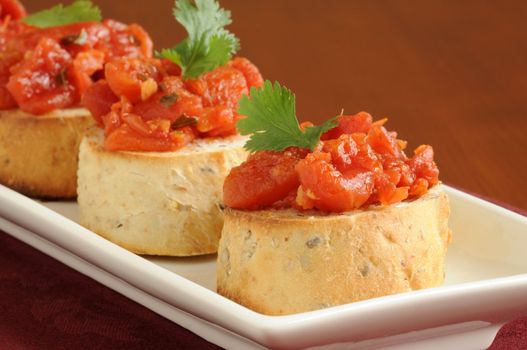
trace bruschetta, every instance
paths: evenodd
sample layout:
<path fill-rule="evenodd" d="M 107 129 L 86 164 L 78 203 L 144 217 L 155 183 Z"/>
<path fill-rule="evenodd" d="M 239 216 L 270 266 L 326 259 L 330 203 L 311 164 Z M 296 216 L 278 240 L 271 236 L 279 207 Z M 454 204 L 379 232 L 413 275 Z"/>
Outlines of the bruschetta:
<path fill-rule="evenodd" d="M 0 49 L 2 53 L 0 60 L 0 183 L 11 187 L 27 195 L 46 198 L 74 198 L 76 194 L 76 181 L 78 146 L 85 131 L 95 124 L 88 111 L 80 105 L 81 94 L 95 81 L 104 77 L 103 64 L 117 57 L 150 57 L 152 53 L 152 43 L 147 33 L 137 24 L 126 25 L 110 19 L 101 20 L 100 11 L 89 1 L 75 2 L 68 6 L 59 6 L 27 16 L 23 7 L 17 0 L 0 1 L 1 14 L 0 37 Z"/>
<path fill-rule="evenodd" d="M 362 112 L 355 115 L 342 115 L 317 127 L 310 124 L 299 126 L 294 113 L 294 94 L 277 84 L 266 83 L 262 91 L 251 91 L 251 97 L 240 101 L 240 112 L 248 117 L 237 124 L 244 133 L 255 133 L 246 146 L 253 152 L 243 164 L 232 169 L 224 184 L 225 221 L 218 252 L 217 287 L 219 293 L 258 312 L 271 315 L 281 315 L 303 312 L 396 293 L 438 286 L 443 282 L 445 255 L 452 236 L 448 226 L 449 209 L 448 198 L 441 188 L 431 146 L 419 146 L 412 157 L 407 157 L 404 151 L 406 143 L 384 127 L 386 120 L 374 121 L 368 113 Z"/>
<path fill-rule="evenodd" d="M 236 112 L 239 98 L 249 93 L 249 89 L 262 87 L 263 80 L 256 66 L 243 57 L 230 58 L 237 47 L 237 39 L 222 27 L 231 22 L 228 12 L 220 8 L 214 0 L 196 2 L 176 1 L 176 17 L 187 29 L 189 37 L 173 49 L 163 50 L 156 59 L 118 59 L 105 65 L 105 79 L 93 84 L 83 96 L 83 103 L 91 112 L 100 127 L 100 132 L 83 140 L 80 150 L 78 197 L 82 225 L 137 254 L 184 256 L 216 253 L 223 222 L 222 188 L 224 179 L 232 167 L 240 164 L 248 156 L 243 147 L 244 139 L 237 134 L 235 124 L 241 116 Z M 212 58 L 207 56 L 211 51 L 220 50 Z M 206 50 L 195 55 L 190 53 L 202 49 Z M 202 46 L 203 40 L 210 47 Z M 212 16 L 202 23 L 207 16 Z"/>

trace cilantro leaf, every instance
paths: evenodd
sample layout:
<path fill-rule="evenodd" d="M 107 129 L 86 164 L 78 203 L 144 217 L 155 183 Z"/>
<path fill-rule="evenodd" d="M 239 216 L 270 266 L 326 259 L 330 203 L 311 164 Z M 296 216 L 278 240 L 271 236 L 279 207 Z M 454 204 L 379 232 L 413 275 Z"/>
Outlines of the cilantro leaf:
<path fill-rule="evenodd" d="M 212 70 L 227 63 L 239 48 L 239 40 L 223 27 L 231 23 L 230 12 L 221 8 L 215 0 L 195 0 L 195 4 L 189 0 L 175 0 L 174 17 L 187 31 L 188 37 L 173 48 L 162 50 L 158 55 L 179 65 L 182 69 L 183 77 L 187 79 L 193 79 L 208 71 Z"/>
<path fill-rule="evenodd" d="M 22 19 L 23 22 L 41 28 L 60 26 L 75 23 L 93 21 L 100 22 L 102 18 L 100 9 L 89 0 L 77 0 L 70 5 L 64 6 L 61 4 L 55 6 L 49 9 L 40 11 L 33 14 Z"/>
<path fill-rule="evenodd" d="M 314 149 L 323 133 L 337 126 L 336 117 L 332 118 L 321 125 L 308 127 L 303 132 L 300 128 L 296 114 L 296 105 L 295 96 L 290 90 L 276 82 L 265 81 L 263 89 L 258 89 L 252 86 L 249 97 L 244 95 L 239 102 L 238 113 L 247 117 L 239 120 L 236 126 L 242 135 L 251 135 L 250 140 L 245 144 L 245 148 L 250 151 L 271 150 L 280 151 L 291 146 Z"/>

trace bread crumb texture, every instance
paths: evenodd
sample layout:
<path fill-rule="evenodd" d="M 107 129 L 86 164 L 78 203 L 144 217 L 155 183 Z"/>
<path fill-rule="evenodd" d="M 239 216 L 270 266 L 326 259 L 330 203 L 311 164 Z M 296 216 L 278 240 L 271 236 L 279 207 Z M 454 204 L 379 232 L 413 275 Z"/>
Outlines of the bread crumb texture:
<path fill-rule="evenodd" d="M 245 306 L 263 314 L 280 315 L 304 312 L 386 295 L 439 286 L 444 281 L 444 258 L 452 236 L 448 224 L 449 210 L 448 198 L 439 185 L 433 188 L 423 197 L 413 201 L 385 207 L 378 206 L 340 214 L 324 214 L 313 211 L 301 213 L 293 209 L 283 210 L 245 211 L 227 209 L 218 253 L 217 284 L 219 293 Z"/>
<path fill-rule="evenodd" d="M 77 169 L 79 145 L 84 134 L 94 123 L 93 119 L 86 109 L 77 108 L 60 110 L 39 116 L 34 116 L 19 110 L 0 111 L 0 183 L 31 197 L 52 199 L 67 198 L 75 198 L 77 183 Z"/>
<path fill-rule="evenodd" d="M 198 140 L 184 148 L 175 152 L 124 152 L 106 151 L 102 146 L 103 138 L 102 133 L 97 130 L 81 142 L 78 178 L 78 200 L 82 225 L 115 243 L 138 254 L 177 256 L 186 256 L 216 253 L 223 223 L 223 182 L 232 167 L 241 163 L 247 156 L 243 146 L 246 138 L 238 137 Z"/>

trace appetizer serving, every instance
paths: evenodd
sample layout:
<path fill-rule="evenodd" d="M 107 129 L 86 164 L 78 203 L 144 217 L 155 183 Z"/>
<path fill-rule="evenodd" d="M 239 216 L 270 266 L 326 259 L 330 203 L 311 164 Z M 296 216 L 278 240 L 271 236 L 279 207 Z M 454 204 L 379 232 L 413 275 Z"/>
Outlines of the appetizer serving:
<path fill-rule="evenodd" d="M 420 145 L 409 159 L 404 152 L 406 143 L 384 127 L 386 119 L 374 122 L 368 113 L 338 116 L 319 126 L 299 125 L 295 115 L 295 98 L 291 92 L 277 83 L 266 82 L 262 90 L 251 90 L 251 97 L 242 98 L 238 112 L 248 117 L 237 122 L 242 134 L 253 134 L 246 147 L 253 152 L 243 164 L 232 169 L 224 184 L 225 222 L 218 251 L 217 287 L 219 293 L 258 312 L 273 315 L 298 313 L 385 295 L 441 285 L 444 278 L 444 257 L 452 236 L 448 226 L 449 207 L 448 199 L 441 189 L 431 146 Z"/>
<path fill-rule="evenodd" d="M 108 19 L 101 22 L 101 12 L 90 1 L 79 0 L 68 6 L 61 5 L 27 16 L 23 6 L 16 0 L 0 0 L 0 152 L 0 182 L 28 195 L 49 198 L 71 198 L 76 196 L 77 155 L 80 141 L 87 128 L 94 124 L 87 109 L 79 108 L 81 95 L 95 81 L 104 77 L 103 64 L 118 57 L 150 57 L 152 53 L 152 43 L 147 33 L 137 24 L 127 25 Z"/>
<path fill-rule="evenodd" d="M 119 59 L 105 64 L 105 78 L 89 87 L 83 97 L 83 103 L 91 112 L 101 128 L 83 140 L 80 150 L 78 197 L 82 225 L 130 250 L 141 254 L 183 256 L 212 253 L 216 252 L 223 221 L 222 188 L 224 179 L 232 167 L 241 163 L 247 155 L 243 148 L 245 139 L 236 134 L 238 100 L 252 88 L 262 87 L 263 81 L 257 68 L 245 58 L 231 58 L 238 48 L 238 40 L 223 27 L 230 23 L 230 12 L 220 8 L 214 0 L 176 1 L 174 12 L 176 20 L 184 26 L 189 37 L 173 48 L 164 50 L 159 54 L 160 59 Z"/>

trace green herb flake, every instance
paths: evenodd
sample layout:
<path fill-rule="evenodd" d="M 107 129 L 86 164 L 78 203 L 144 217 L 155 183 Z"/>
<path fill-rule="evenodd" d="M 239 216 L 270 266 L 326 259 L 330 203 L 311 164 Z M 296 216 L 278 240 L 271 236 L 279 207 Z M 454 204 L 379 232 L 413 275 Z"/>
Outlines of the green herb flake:
<path fill-rule="evenodd" d="M 149 78 L 148 77 L 146 74 L 141 73 L 137 73 L 137 78 L 142 81 L 144 82 L 145 81 Z"/>
<path fill-rule="evenodd" d="M 171 124 L 171 128 L 175 130 L 183 127 L 196 125 L 199 121 L 197 119 L 193 117 L 189 117 L 185 115 L 183 115 L 177 119 Z"/>
<path fill-rule="evenodd" d="M 58 86 L 65 86 L 68 81 L 67 77 L 67 73 L 66 69 L 62 69 L 55 77 L 55 81 Z"/>
<path fill-rule="evenodd" d="M 100 22 L 102 19 L 101 10 L 89 0 L 76 0 L 71 5 L 65 6 L 61 4 L 55 6 L 49 9 L 40 11 L 24 18 L 21 21 L 25 23 L 36 27 L 43 28 L 53 27 L 82 22 Z"/>
<path fill-rule="evenodd" d="M 174 11 L 175 18 L 187 31 L 188 37 L 173 48 L 162 50 L 157 56 L 167 59 L 179 65 L 182 70 L 182 74 L 185 79 L 194 79 L 205 73 L 225 64 L 231 59 L 233 54 L 239 49 L 239 40 L 223 27 L 231 23 L 230 11 L 222 9 L 215 0 L 196 0 L 192 2 L 188 0 L 176 0 Z"/>
<path fill-rule="evenodd" d="M 79 34 L 77 35 L 67 35 L 61 38 L 60 42 L 61 44 L 66 46 L 74 44 L 78 45 L 82 45 L 86 44 L 88 37 L 87 33 L 84 28 L 83 28 Z"/>
<path fill-rule="evenodd" d="M 160 98 L 159 101 L 164 107 L 169 108 L 175 103 L 177 102 L 178 98 L 177 94 L 176 93 L 172 93 L 172 94 L 165 95 Z"/>
<path fill-rule="evenodd" d="M 307 127 L 302 132 L 296 114 L 296 103 L 295 96 L 290 90 L 276 82 L 265 81 L 263 89 L 258 89 L 252 86 L 249 97 L 245 95 L 239 101 L 238 113 L 247 117 L 237 122 L 237 128 L 242 135 L 251 135 L 250 140 L 245 144 L 245 148 L 250 151 L 270 150 L 281 151 L 288 147 L 294 146 L 304 148 L 308 148 L 313 151 L 322 134 L 338 125 L 335 117 L 318 126 Z"/>

